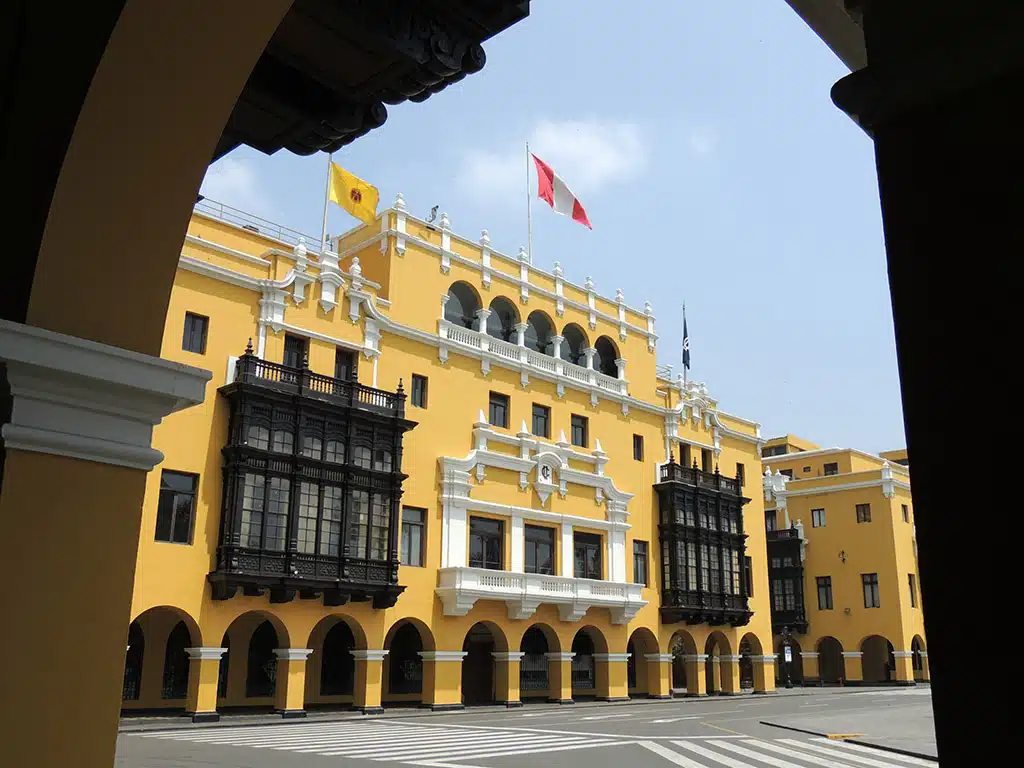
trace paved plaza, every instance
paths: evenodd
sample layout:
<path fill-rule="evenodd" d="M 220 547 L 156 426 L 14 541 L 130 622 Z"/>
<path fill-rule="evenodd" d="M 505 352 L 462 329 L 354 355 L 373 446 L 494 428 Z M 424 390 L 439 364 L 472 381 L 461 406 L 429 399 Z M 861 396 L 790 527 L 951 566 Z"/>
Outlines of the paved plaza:
<path fill-rule="evenodd" d="M 929 690 L 895 689 L 788 691 L 775 695 L 661 702 L 639 701 L 621 704 L 534 705 L 518 709 L 476 708 L 454 713 L 436 714 L 412 710 L 392 710 L 378 717 L 344 713 L 316 714 L 305 720 L 285 722 L 268 717 L 227 718 L 219 724 L 205 727 L 187 726 L 169 718 L 124 720 L 118 743 L 117 768 L 237 768 L 369 766 L 383 762 L 442 768 L 510 768 L 542 762 L 547 765 L 610 768 L 628 763 L 706 768 L 934 768 L 938 764 L 926 756 L 935 754 Z M 848 740 L 827 737 L 844 734 Z"/>

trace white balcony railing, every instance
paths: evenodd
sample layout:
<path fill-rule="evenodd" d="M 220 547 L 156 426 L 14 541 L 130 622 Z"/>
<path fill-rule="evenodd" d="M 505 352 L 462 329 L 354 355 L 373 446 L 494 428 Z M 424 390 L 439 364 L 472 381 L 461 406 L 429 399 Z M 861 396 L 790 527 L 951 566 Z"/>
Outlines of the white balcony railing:
<path fill-rule="evenodd" d="M 546 378 L 563 379 L 575 387 L 592 391 L 598 390 L 622 396 L 628 396 L 628 381 L 536 351 L 442 319 L 439 323 L 439 334 L 445 347 L 454 349 L 463 348 L 471 350 L 486 360 L 493 360 L 528 373 L 532 372 Z"/>
<path fill-rule="evenodd" d="M 525 619 L 534 613 L 539 605 L 544 603 L 557 605 L 562 619 L 566 621 L 579 621 L 591 607 L 610 608 L 613 623 L 626 624 L 648 602 L 642 599 L 642 585 L 540 574 L 517 573 L 466 567 L 452 567 L 439 570 L 437 593 L 442 600 L 445 615 L 465 616 L 479 599 L 506 601 L 510 619 Z"/>

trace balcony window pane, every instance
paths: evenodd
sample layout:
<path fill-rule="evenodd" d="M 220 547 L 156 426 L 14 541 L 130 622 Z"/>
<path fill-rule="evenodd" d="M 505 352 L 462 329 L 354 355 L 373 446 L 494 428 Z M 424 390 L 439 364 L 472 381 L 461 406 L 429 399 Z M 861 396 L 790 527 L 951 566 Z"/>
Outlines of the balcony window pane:
<path fill-rule="evenodd" d="M 284 478 L 272 477 L 269 484 L 267 503 L 265 527 L 265 548 L 274 551 L 284 551 L 288 526 L 288 514 L 290 491 L 290 480 Z"/>
<path fill-rule="evenodd" d="M 401 544 L 400 561 L 403 565 L 424 566 L 424 555 L 423 550 L 425 519 L 426 510 L 417 508 L 405 507 L 402 510 Z"/>
<path fill-rule="evenodd" d="M 372 452 L 369 446 L 363 445 L 355 445 L 353 448 L 353 455 L 352 462 L 355 466 L 367 469 L 370 469 L 372 465 Z"/>
<path fill-rule="evenodd" d="M 392 454 L 390 450 L 383 448 L 378 448 L 374 450 L 373 465 L 374 470 L 385 472 L 392 472 Z"/>
<path fill-rule="evenodd" d="M 346 536 L 345 547 L 346 555 L 357 558 L 366 558 L 369 523 L 369 495 L 367 491 L 352 489 L 349 494 L 349 501 L 346 513 Z"/>
<path fill-rule="evenodd" d="M 322 441 L 319 437 L 311 435 L 303 435 L 301 453 L 302 457 L 320 460 L 322 452 Z"/>
<path fill-rule="evenodd" d="M 554 528 L 539 526 L 525 525 L 525 573 L 554 574 Z"/>
<path fill-rule="evenodd" d="M 337 440 L 328 440 L 325 447 L 324 460 L 333 463 L 345 463 L 345 444 Z"/>
<path fill-rule="evenodd" d="M 373 494 L 371 512 L 370 558 L 376 560 L 387 560 L 389 551 L 390 509 L 390 497 L 382 494 Z"/>
<path fill-rule="evenodd" d="M 251 473 L 245 475 L 243 491 L 242 514 L 240 529 L 240 542 L 243 547 L 258 549 L 260 545 L 262 531 L 265 495 L 265 476 Z"/>
<path fill-rule="evenodd" d="M 323 486 L 323 512 L 320 525 L 320 539 L 319 550 L 321 555 L 336 557 L 340 554 L 340 547 L 342 523 L 342 503 L 343 493 L 342 488 L 335 486 Z"/>
<path fill-rule="evenodd" d="M 263 450 L 269 449 L 270 432 L 269 428 L 259 425 L 250 425 L 247 440 L 247 445 L 252 448 Z"/>
<path fill-rule="evenodd" d="M 503 521 L 474 517 L 470 521 L 470 566 L 474 567 L 501 570 L 503 567 L 504 525 Z"/>
<path fill-rule="evenodd" d="M 300 492 L 298 512 L 298 523 L 297 546 L 299 553 L 312 554 L 316 552 L 316 543 L 319 489 L 316 484 L 303 481 L 300 485 Z"/>

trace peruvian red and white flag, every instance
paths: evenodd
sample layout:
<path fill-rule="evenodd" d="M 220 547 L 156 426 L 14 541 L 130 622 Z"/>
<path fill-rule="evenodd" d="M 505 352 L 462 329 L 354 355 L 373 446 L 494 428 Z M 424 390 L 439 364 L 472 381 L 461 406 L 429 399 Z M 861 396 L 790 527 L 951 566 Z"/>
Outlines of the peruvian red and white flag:
<path fill-rule="evenodd" d="M 557 213 L 569 216 L 574 220 L 592 229 L 585 209 L 566 184 L 553 170 L 549 165 L 531 153 L 536 166 L 538 181 L 538 194 L 541 199 L 546 201 L 553 209 Z"/>

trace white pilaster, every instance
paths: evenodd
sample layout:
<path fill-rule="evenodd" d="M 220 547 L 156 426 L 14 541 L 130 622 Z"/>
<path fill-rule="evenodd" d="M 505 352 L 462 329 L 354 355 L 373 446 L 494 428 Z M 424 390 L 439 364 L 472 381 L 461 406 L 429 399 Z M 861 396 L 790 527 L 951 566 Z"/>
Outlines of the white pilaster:
<path fill-rule="evenodd" d="M 561 575 L 570 578 L 574 577 L 574 557 L 573 526 L 568 523 L 562 523 L 561 528 L 561 542 L 560 553 Z"/>
<path fill-rule="evenodd" d="M 511 542 L 511 552 L 510 571 L 518 573 L 523 573 L 525 568 L 524 562 L 525 558 L 525 526 L 523 518 L 517 516 L 511 518 L 510 528 Z"/>

